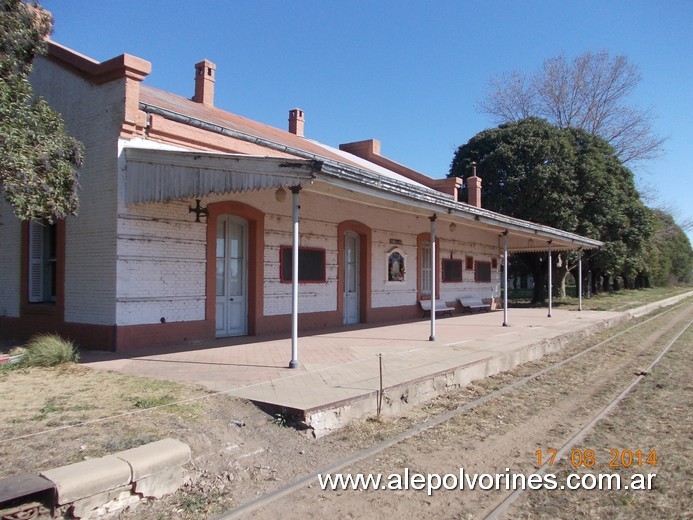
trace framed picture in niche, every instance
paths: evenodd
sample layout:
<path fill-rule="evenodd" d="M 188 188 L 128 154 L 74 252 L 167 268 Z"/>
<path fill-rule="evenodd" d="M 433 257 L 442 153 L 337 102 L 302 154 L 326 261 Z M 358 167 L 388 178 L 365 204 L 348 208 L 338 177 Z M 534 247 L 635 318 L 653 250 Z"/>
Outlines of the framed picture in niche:
<path fill-rule="evenodd" d="M 387 253 L 387 282 L 404 282 L 406 273 L 406 258 L 402 251 L 396 248 Z"/>

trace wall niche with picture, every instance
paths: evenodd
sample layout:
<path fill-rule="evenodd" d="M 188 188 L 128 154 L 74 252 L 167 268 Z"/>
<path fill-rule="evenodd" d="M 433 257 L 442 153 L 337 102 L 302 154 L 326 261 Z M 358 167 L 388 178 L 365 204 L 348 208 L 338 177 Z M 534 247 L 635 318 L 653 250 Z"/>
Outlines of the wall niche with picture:
<path fill-rule="evenodd" d="M 402 250 L 398 248 L 394 248 L 389 251 L 386 256 L 387 268 L 387 282 L 391 282 L 395 283 L 400 282 L 405 282 L 406 274 L 406 256 Z"/>

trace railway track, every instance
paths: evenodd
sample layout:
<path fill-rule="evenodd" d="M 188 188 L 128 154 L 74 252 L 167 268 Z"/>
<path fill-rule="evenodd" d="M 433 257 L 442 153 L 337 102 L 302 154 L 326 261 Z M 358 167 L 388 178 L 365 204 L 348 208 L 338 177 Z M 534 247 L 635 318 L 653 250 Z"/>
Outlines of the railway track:
<path fill-rule="evenodd" d="M 561 455 L 577 442 L 633 388 L 645 375 L 624 382 L 624 375 L 635 372 L 647 373 L 681 337 L 691 324 L 692 304 L 686 300 L 655 315 L 629 325 L 580 351 L 550 364 L 528 375 L 517 377 L 507 384 L 463 405 L 430 418 L 393 437 L 298 478 L 274 490 L 217 517 L 223 519 L 239 518 L 258 513 L 258 517 L 273 513 L 273 509 L 296 512 L 296 517 L 314 512 L 313 503 L 306 505 L 308 495 L 319 493 L 314 487 L 308 488 L 320 475 L 337 473 L 346 468 L 369 469 L 368 461 L 378 469 L 380 463 L 371 461 L 375 457 L 386 459 L 385 453 L 396 449 L 412 460 L 417 460 L 416 454 L 434 444 L 441 428 L 455 429 L 462 418 L 490 406 L 498 407 L 501 400 L 509 400 L 511 408 L 514 402 L 526 402 L 533 391 L 541 395 L 542 388 L 532 390 L 531 386 L 539 381 L 543 384 L 553 385 L 552 378 L 565 380 L 551 387 L 552 397 L 561 396 L 564 401 L 580 401 L 579 396 L 571 395 L 571 386 L 576 386 L 574 373 L 578 374 L 585 398 L 599 401 L 599 405 L 591 404 L 590 411 L 566 427 L 569 434 L 560 436 Z M 509 493 L 499 501 L 498 495 L 487 494 L 475 498 L 464 507 L 476 517 L 499 518 L 518 497 L 520 493 Z M 598 370 L 590 375 L 590 366 L 599 367 L 602 371 L 606 363 L 614 363 L 611 372 L 613 381 L 605 381 L 590 387 L 589 378 L 599 379 Z M 452 455 L 464 458 L 473 447 L 473 443 L 456 451 L 448 445 L 441 446 Z M 562 419 L 549 405 L 545 414 L 548 418 L 546 424 L 560 424 Z M 297 502 L 295 495 L 301 495 L 303 506 L 286 508 L 286 501 Z M 348 511 L 348 498 L 341 494 L 341 513 Z M 531 431 L 534 418 L 517 419 L 525 422 L 524 429 Z M 325 512 L 331 511 L 332 505 L 325 504 Z M 659 353 L 652 363 L 652 352 Z M 650 366 L 643 370 L 643 366 L 651 362 Z M 512 434 L 512 425 L 506 429 Z M 396 507 L 408 507 L 395 503 Z M 532 468 L 533 474 L 539 470 Z"/>
<path fill-rule="evenodd" d="M 660 361 L 671 348 L 689 328 L 693 322 L 689 322 L 684 328 L 679 331 L 673 339 L 670 340 L 650 365 L 634 378 L 632 382 L 625 387 L 622 392 L 612 400 L 602 409 L 597 412 L 583 428 L 569 439 L 557 452 L 551 459 L 551 464 L 548 460 L 543 464 L 533 473 L 541 475 L 550 469 L 551 465 L 560 463 L 580 441 L 581 441 L 594 429 L 598 422 L 607 416 L 625 397 L 629 395 L 633 388 L 641 382 Z M 484 520 L 494 520 L 501 517 L 519 497 L 526 489 L 517 489 L 504 498 L 490 513 L 484 516 Z"/>

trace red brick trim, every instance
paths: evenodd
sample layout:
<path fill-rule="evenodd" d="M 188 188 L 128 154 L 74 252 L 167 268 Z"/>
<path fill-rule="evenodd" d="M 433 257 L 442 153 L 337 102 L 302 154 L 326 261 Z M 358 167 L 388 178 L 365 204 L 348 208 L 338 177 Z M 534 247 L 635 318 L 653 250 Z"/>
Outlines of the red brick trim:
<path fill-rule="evenodd" d="M 115 327 L 107 325 L 96 325 L 76 323 L 68 323 L 51 320 L 40 314 L 33 314 L 21 318 L 7 317 L 0 317 L 0 338 L 6 340 L 19 343 L 25 342 L 33 336 L 42 333 L 55 333 L 64 338 L 75 342 L 78 347 L 99 350 L 115 350 Z"/>
<path fill-rule="evenodd" d="M 138 57 L 127 54 L 123 54 L 103 62 L 97 62 L 71 49 L 49 40 L 47 44 L 47 53 L 48 57 L 75 71 L 85 78 L 94 83 L 101 84 L 122 78 L 131 78 L 141 82 L 151 71 L 151 63 Z"/>
<path fill-rule="evenodd" d="M 209 332 L 209 324 L 205 321 L 170 322 L 159 324 L 148 324 L 124 326 L 119 326 L 114 328 L 116 351 L 120 352 L 131 353 L 153 347 L 172 346 L 194 341 L 207 340 L 213 340 L 215 335 L 214 327 Z"/>

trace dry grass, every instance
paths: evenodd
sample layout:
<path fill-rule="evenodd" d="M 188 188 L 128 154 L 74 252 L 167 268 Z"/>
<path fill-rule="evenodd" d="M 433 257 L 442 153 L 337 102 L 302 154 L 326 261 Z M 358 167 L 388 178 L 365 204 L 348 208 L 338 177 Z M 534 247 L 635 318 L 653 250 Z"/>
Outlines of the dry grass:
<path fill-rule="evenodd" d="M 25 354 L 20 363 L 22 366 L 50 367 L 68 363 L 73 363 L 79 361 L 79 354 L 76 346 L 72 341 L 66 340 L 55 334 L 41 334 L 35 336 L 30 339 L 25 348 Z"/>
<path fill-rule="evenodd" d="M 583 297 L 583 309 L 601 311 L 623 311 L 693 290 L 693 286 L 688 286 L 662 287 L 642 289 L 613 291 L 596 293 L 589 298 Z M 510 298 L 509 307 L 529 307 L 532 294 L 532 290 L 511 290 L 509 294 Z M 575 287 L 569 287 L 567 292 L 569 295 L 564 298 L 553 298 L 553 305 L 557 308 L 568 310 L 578 310 L 578 298 L 570 295 L 575 294 Z"/>
<path fill-rule="evenodd" d="M 167 427 L 159 427 L 153 418 L 158 412 L 147 410 L 149 417 L 145 418 L 143 412 L 147 407 L 207 395 L 204 390 L 173 383 L 100 372 L 72 364 L 53 367 L 22 367 L 0 372 L 0 393 L 2 400 L 0 410 L 0 455 L 5 461 L 12 460 L 13 464 L 3 464 L 0 470 L 0 477 L 41 470 L 90 457 L 100 456 L 119 449 L 133 447 L 166 436 Z M 158 415 L 170 415 L 178 420 L 194 420 L 197 413 L 196 406 L 183 404 L 171 407 Z M 14 456 L 17 451 L 22 453 L 21 457 Z M 99 422 L 113 416 L 117 418 Z"/>

